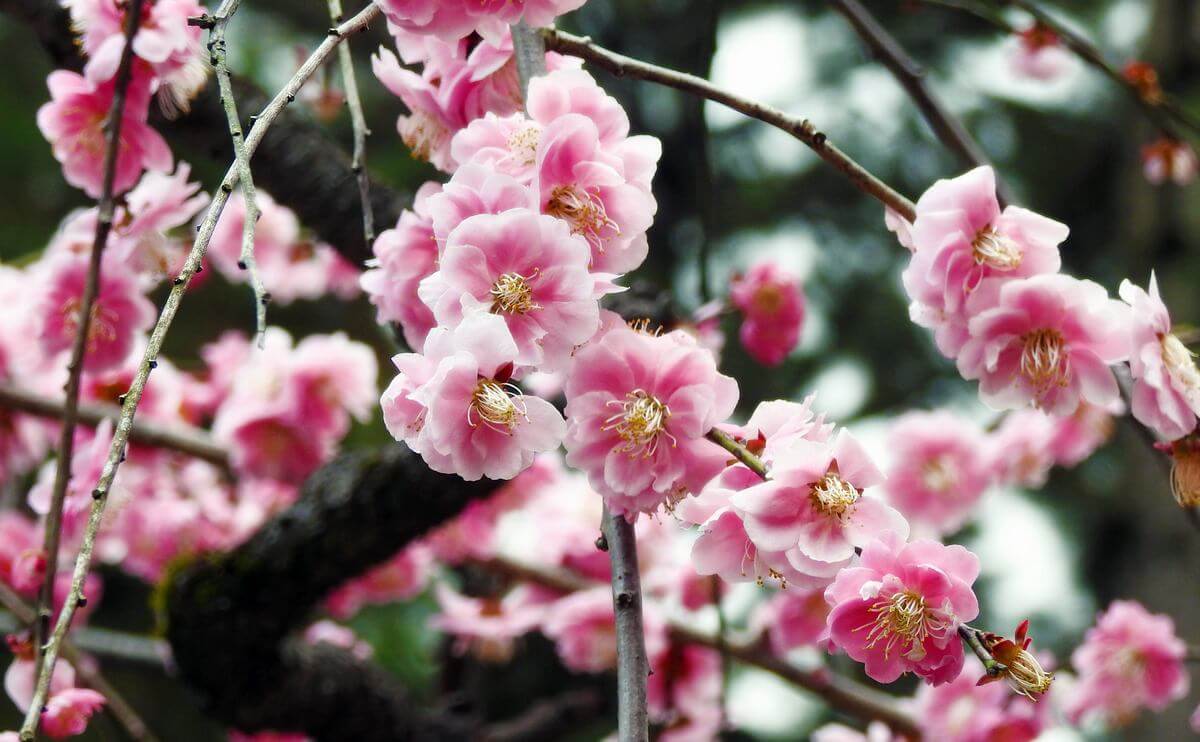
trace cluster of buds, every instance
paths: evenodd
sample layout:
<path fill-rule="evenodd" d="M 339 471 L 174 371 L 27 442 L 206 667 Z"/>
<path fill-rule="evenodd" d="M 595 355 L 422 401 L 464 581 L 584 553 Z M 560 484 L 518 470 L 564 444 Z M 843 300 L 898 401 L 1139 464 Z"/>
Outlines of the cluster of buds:
<path fill-rule="evenodd" d="M 1019 625 L 1012 639 L 991 632 L 971 630 L 994 661 L 986 664 L 986 673 L 978 680 L 978 686 L 1004 679 L 1016 693 L 1036 701 L 1050 689 L 1053 679 L 1053 674 L 1045 671 L 1038 660 L 1029 650 L 1031 639 L 1028 635 L 1029 621 L 1024 619 Z"/>

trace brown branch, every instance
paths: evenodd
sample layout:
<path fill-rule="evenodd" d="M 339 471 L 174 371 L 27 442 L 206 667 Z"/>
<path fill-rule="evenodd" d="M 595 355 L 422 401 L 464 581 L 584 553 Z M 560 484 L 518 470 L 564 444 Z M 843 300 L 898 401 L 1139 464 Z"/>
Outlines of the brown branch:
<path fill-rule="evenodd" d="M 37 666 L 41 670 L 43 659 L 42 646 L 49 632 L 60 545 L 63 509 L 70 480 L 81 383 L 95 306 L 100 290 L 101 262 L 113 224 L 115 208 L 114 189 L 128 87 L 132 79 L 133 43 L 140 26 L 143 0 L 132 0 L 125 13 L 124 46 L 115 76 L 113 98 L 104 124 L 105 136 L 102 189 L 98 203 L 98 213 L 86 279 L 68 365 L 68 377 L 64 387 L 65 399 L 56 465 L 49 506 L 44 523 L 43 549 L 46 555 L 46 569 L 36 608 L 38 618 L 34 629 Z M 33 735 L 39 716 L 35 720 L 28 737 Z"/>
<path fill-rule="evenodd" d="M 949 112 L 926 83 L 924 69 L 910 57 L 899 43 L 858 0 L 830 0 L 834 9 L 844 16 L 867 48 L 871 56 L 885 66 L 906 92 L 939 140 L 959 157 L 963 164 L 972 167 L 992 165 L 987 156 L 959 119 Z M 997 194 L 1002 206 L 1013 201 L 1006 183 L 997 176 Z"/>
<path fill-rule="evenodd" d="M 604 511 L 603 532 L 611 562 L 611 577 L 617 650 L 618 706 L 618 734 L 620 740 L 631 742 L 648 740 L 647 683 L 649 671 L 643 624 L 642 598 L 635 533 L 632 524 L 622 516 L 612 514 L 606 507 Z"/>
<path fill-rule="evenodd" d="M 751 666 L 773 674 L 821 698 L 833 708 L 860 719 L 883 721 L 894 731 L 914 740 L 920 739 L 920 732 L 914 719 L 899 707 L 896 700 L 888 695 L 828 672 L 803 670 L 771 654 L 767 648 L 761 645 L 721 641 L 720 637 L 688 627 L 672 619 L 668 621 L 668 628 L 674 640 L 706 647 Z M 516 580 L 540 585 L 564 593 L 574 592 L 594 587 L 594 583 L 562 570 L 546 569 L 499 557 L 475 563 L 483 569 Z"/>
<path fill-rule="evenodd" d="M 72 665 L 85 686 L 92 688 L 106 697 L 106 711 L 125 729 L 132 739 L 142 742 L 157 742 L 157 739 L 134 709 L 98 669 L 94 669 L 73 642 L 68 641 L 63 644 L 63 655 Z M 2 582 L 0 582 L 0 603 L 24 626 L 32 628 L 37 622 L 38 614 L 34 607 L 25 602 L 23 598 Z"/>
<path fill-rule="evenodd" d="M 792 116 L 771 106 L 749 100 L 723 89 L 700 77 L 651 64 L 616 53 L 595 44 L 590 38 L 576 36 L 554 29 L 540 29 L 547 49 L 582 58 L 618 77 L 630 77 L 660 84 L 714 101 L 782 130 L 800 141 L 811 149 L 822 159 L 851 181 L 854 186 L 911 222 L 916 217 L 913 203 L 856 162 L 829 141 L 826 135 L 808 120 Z"/>
<path fill-rule="evenodd" d="M 225 449 L 213 441 L 205 431 L 180 424 L 167 426 L 145 421 L 137 421 L 130 430 L 130 440 L 144 445 L 172 450 L 209 462 L 229 471 L 229 455 Z M 61 419 L 65 413 L 65 405 L 63 401 L 45 397 L 16 387 L 0 384 L 0 406 L 39 417 L 50 419 Z M 116 423 L 120 416 L 120 408 L 107 404 L 81 404 L 78 408 L 78 421 L 94 428 L 106 419 Z"/>

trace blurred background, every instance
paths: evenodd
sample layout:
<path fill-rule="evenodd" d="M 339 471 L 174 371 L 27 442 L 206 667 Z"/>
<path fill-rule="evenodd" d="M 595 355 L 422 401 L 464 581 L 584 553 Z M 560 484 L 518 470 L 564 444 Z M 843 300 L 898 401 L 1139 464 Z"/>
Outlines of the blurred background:
<path fill-rule="evenodd" d="M 884 228 L 881 207 L 852 188 L 800 144 L 775 129 L 662 88 L 594 72 L 601 84 L 624 101 L 638 131 L 661 137 L 665 152 L 654 187 L 660 206 L 647 262 L 637 275 L 669 292 L 682 311 L 726 292 L 730 275 L 769 255 L 803 277 L 809 311 L 801 345 L 783 367 L 767 371 L 746 357 L 731 335 L 722 369 L 742 382 L 742 415 L 763 399 L 817 397 L 816 407 L 878 446 L 887 419 L 910 409 L 948 407 L 986 422 L 992 416 L 934 347 L 927 331 L 910 323 L 899 276 L 908 255 Z M 1176 323 L 1200 325 L 1200 190 L 1147 184 L 1139 152 L 1157 133 L 1122 90 L 1082 64 L 1052 82 L 1030 81 L 1013 72 L 1010 46 L 995 28 L 966 13 L 899 0 L 869 0 L 865 3 L 926 70 L 928 83 L 978 140 L 1020 203 L 1071 226 L 1063 252 L 1065 271 L 1100 282 L 1114 293 L 1125 276 L 1144 286 L 1153 268 Z M 949 540 L 976 548 L 984 564 L 979 625 L 1007 632 L 1022 618 L 1032 618 L 1037 642 L 1065 660 L 1098 609 L 1123 596 L 1174 617 L 1182 638 L 1200 643 L 1200 536 L 1172 500 L 1164 470 L 1132 429 L 1121 423 L 1109 445 L 1073 471 L 1056 470 L 1042 490 L 991 492 L 977 525 Z M 889 72 L 870 58 L 843 18 L 817 0 L 765 2 L 698 0 L 593 0 L 561 24 L 625 54 L 711 77 L 717 84 L 810 119 L 847 153 L 913 200 L 934 181 L 967 169 L 936 139 Z M 0 163 L 0 261 L 19 264 L 40 252 L 70 209 L 88 205 L 81 193 L 67 186 L 34 121 L 52 64 L 27 29 L 0 13 Z M 1192 0 L 1072 0 L 1051 5 L 1118 63 L 1140 57 L 1157 67 L 1163 86 L 1192 110 L 1200 110 L 1200 4 Z M 255 0 L 245 5 L 230 32 L 231 67 L 269 90 L 276 90 L 298 65 L 295 49 L 310 49 L 329 28 L 324 2 Z M 426 599 L 407 605 L 367 609 L 353 624 L 383 663 L 421 693 L 437 695 L 439 638 L 424 626 L 434 603 Z M 393 128 L 403 106 L 371 76 L 368 55 L 387 38 L 381 24 L 352 44 L 373 137 L 368 145 L 371 171 L 379 179 L 409 193 L 438 173 L 409 157 Z M 729 698 L 733 722 L 759 739 L 795 739 L 823 721 L 821 707 L 766 676 L 744 671 L 735 676 Z M 225 731 L 203 718 L 186 692 L 153 670 L 107 662 L 109 675 L 145 708 L 148 723 L 169 740 L 221 740 Z M 166 351 L 182 367 L 196 362 L 196 349 L 229 327 L 252 330 L 249 296 L 214 274 L 184 305 Z M 331 299 L 271 308 L 270 320 L 297 335 L 341 330 L 378 348 L 381 364 L 396 350 L 365 299 L 347 303 Z M 499 705 L 564 677 L 550 648 L 534 640 L 496 682 L 495 671 L 473 671 L 478 690 Z M 94 624 L 148 633 L 154 631 L 148 587 L 112 572 Z M 1173 739 L 1183 735 L 1194 698 L 1124 730 L 1127 739 Z M 205 152 L 177 151 L 210 189 L 226 165 Z M 379 422 L 355 430 L 345 447 L 387 442 Z M 121 739 L 111 722 L 99 720 L 84 739 Z M 349 148 L 349 122 L 344 113 L 325 125 Z M 16 727 L 16 711 L 5 698 L 0 701 L 0 729 Z"/>

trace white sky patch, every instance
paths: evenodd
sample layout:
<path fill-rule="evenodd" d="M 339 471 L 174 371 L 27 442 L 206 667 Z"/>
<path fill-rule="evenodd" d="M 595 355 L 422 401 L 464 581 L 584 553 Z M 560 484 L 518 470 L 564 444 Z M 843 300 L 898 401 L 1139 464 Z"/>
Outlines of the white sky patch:
<path fill-rule="evenodd" d="M 730 684 L 728 699 L 729 717 L 733 727 L 755 735 L 778 738 L 785 737 L 793 739 L 797 728 L 812 721 L 822 707 L 811 695 L 802 692 L 775 676 L 759 670 L 747 669 L 736 674 Z"/>
<path fill-rule="evenodd" d="M 786 107 L 793 102 L 797 92 L 810 88 L 813 83 L 812 70 L 805 60 L 805 50 L 809 43 L 807 27 L 802 17 L 791 9 L 771 8 L 738 15 L 727 21 L 722 22 L 718 32 L 717 51 L 712 64 L 712 79 L 717 86 L 737 91 L 742 96 L 779 107 Z M 741 114 L 710 102 L 706 107 L 706 118 L 713 129 L 729 128 L 745 119 Z"/>
<path fill-rule="evenodd" d="M 835 421 L 852 417 L 863 407 L 871 390 L 871 379 L 867 370 L 861 362 L 847 357 L 833 361 L 814 377 L 804 394 L 811 392 L 817 395 L 816 406 L 819 411 L 825 412 L 828 418 Z"/>
<path fill-rule="evenodd" d="M 1102 29 L 1105 39 L 1103 46 L 1111 52 L 1115 51 L 1114 47 L 1125 52 L 1131 52 L 1138 46 L 1147 32 L 1150 19 L 1150 4 L 1136 0 L 1126 0 L 1113 5 L 1103 20 Z"/>

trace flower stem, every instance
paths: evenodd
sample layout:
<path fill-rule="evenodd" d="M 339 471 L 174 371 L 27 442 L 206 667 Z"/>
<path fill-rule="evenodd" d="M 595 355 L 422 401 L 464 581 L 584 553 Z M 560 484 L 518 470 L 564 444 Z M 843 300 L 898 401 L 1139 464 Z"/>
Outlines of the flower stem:
<path fill-rule="evenodd" d="M 709 440 L 720 446 L 731 454 L 741 463 L 745 465 L 764 479 L 769 479 L 769 474 L 766 465 L 761 459 L 730 435 L 714 427 L 705 435 Z"/>

